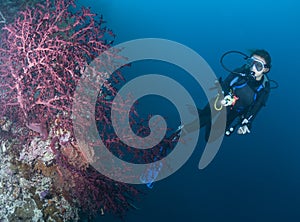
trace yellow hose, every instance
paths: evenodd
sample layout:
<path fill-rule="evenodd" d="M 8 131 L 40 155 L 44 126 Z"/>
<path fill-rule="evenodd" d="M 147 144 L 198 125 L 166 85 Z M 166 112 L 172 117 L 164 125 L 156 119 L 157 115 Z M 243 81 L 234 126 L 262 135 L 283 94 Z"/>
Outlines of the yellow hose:
<path fill-rule="evenodd" d="M 216 111 L 218 111 L 222 110 L 223 106 L 221 104 L 219 108 L 217 106 L 218 101 L 220 96 L 220 94 L 218 93 L 214 103 L 214 107 Z"/>

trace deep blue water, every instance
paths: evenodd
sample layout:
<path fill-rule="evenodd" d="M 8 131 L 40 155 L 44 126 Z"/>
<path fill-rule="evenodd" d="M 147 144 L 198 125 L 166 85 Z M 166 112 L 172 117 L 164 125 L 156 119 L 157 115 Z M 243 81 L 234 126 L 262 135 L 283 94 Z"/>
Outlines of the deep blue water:
<path fill-rule="evenodd" d="M 229 50 L 240 50 L 246 53 L 248 49 L 263 48 L 269 51 L 272 57 L 273 68 L 268 76 L 279 83 L 280 87 L 272 92 L 266 107 L 262 109 L 255 121 L 251 134 L 244 136 L 234 135 L 224 140 L 221 148 L 215 159 L 208 167 L 201 171 L 197 168 L 199 159 L 203 150 L 203 142 L 199 141 L 199 146 L 187 163 L 175 174 L 155 184 L 154 188 L 140 201 L 136 203 L 140 210 L 130 211 L 124 221 L 134 222 L 141 221 L 147 222 L 160 221 L 199 221 L 210 222 L 229 221 L 233 222 L 242 221 L 300 221 L 300 187 L 299 104 L 298 91 L 299 85 L 300 37 L 300 3 L 296 0 L 275 1 L 267 0 L 255 0 L 249 1 L 229 0 L 225 1 L 217 0 L 204 1 L 188 0 L 184 1 L 158 0 L 147 1 L 143 0 L 129 0 L 125 1 L 109 0 L 93 0 L 85 1 L 81 0 L 80 3 L 91 7 L 93 11 L 104 16 L 108 26 L 117 34 L 115 44 L 139 38 L 162 38 L 176 41 L 193 49 L 207 61 L 218 77 L 228 74 L 220 67 L 219 59 L 222 54 Z M 193 83 L 183 75 L 181 81 L 186 85 L 190 85 L 191 94 L 196 98 L 201 89 L 195 89 Z M 149 65 L 145 65 L 143 70 L 138 63 L 131 68 L 145 73 L 160 72 Z M 106 217 L 101 217 L 96 221 L 120 221 L 116 218 Z M 163 73 L 168 72 L 167 68 L 162 65 Z"/>

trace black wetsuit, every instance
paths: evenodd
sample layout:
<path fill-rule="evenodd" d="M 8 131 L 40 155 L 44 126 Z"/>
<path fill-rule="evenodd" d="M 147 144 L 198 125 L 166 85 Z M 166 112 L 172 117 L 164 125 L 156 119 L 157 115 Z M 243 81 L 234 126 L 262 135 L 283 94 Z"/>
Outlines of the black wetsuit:
<path fill-rule="evenodd" d="M 233 106 L 227 106 L 227 113 L 226 130 L 233 126 L 231 125 L 236 125 L 240 124 L 243 119 L 248 119 L 248 127 L 250 128 L 253 121 L 255 117 L 259 111 L 265 104 L 269 95 L 270 89 L 270 85 L 268 80 L 265 74 L 260 81 L 256 81 L 250 74 L 250 70 L 243 67 L 234 71 L 245 74 L 245 77 L 239 74 L 231 73 L 221 84 L 225 96 L 230 92 L 239 98 Z M 207 141 L 210 132 L 211 116 L 217 114 L 218 111 L 214 110 L 211 112 L 209 104 L 203 109 L 198 109 L 198 112 L 200 120 L 200 127 L 206 126 L 206 135 L 205 137 Z M 195 130 L 193 122 L 184 126 L 184 128 L 187 133 Z M 238 120 L 237 124 L 233 123 Z"/>

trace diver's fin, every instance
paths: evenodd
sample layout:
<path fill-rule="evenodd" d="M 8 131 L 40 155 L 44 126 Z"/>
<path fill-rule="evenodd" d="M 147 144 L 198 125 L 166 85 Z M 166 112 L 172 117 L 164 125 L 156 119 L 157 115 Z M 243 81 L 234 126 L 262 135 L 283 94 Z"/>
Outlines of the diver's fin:
<path fill-rule="evenodd" d="M 145 184 L 146 184 L 148 188 L 152 189 L 154 184 L 154 182 L 156 179 L 163 166 L 163 163 L 161 161 L 157 161 L 150 164 L 149 167 L 146 168 L 144 173 L 140 176 L 140 181 Z M 162 153 L 163 149 L 162 145 L 160 148 L 160 153 Z M 155 161 L 157 160 L 157 156 L 154 160 Z"/>
<path fill-rule="evenodd" d="M 153 162 L 155 163 L 151 163 L 149 167 L 146 168 L 145 172 L 141 175 L 140 180 L 142 183 L 146 184 L 148 188 L 152 189 L 154 184 L 154 182 L 157 177 L 163 166 L 162 162 Z"/>

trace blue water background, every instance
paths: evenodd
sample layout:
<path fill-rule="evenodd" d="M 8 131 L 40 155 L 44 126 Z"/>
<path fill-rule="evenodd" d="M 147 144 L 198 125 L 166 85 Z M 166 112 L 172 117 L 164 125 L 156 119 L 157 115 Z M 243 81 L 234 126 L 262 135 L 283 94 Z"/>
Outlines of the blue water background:
<path fill-rule="evenodd" d="M 135 222 L 174 221 L 199 221 L 210 222 L 229 221 L 233 222 L 242 221 L 300 221 L 300 144 L 299 96 L 300 34 L 300 2 L 296 0 L 254 0 L 250 1 L 230 0 L 225 1 L 217 0 L 204 1 L 200 0 L 173 1 L 169 0 L 153 0 L 149 1 L 141 0 L 91 0 L 87 1 L 81 0 L 81 4 L 91 7 L 94 12 L 104 15 L 108 27 L 112 29 L 117 36 L 114 44 L 139 38 L 163 38 L 179 42 L 191 48 L 201 55 L 209 64 L 217 76 L 226 76 L 226 72 L 222 69 L 219 61 L 220 55 L 229 50 L 240 50 L 245 52 L 249 49 L 258 48 L 263 48 L 269 51 L 273 60 L 273 67 L 268 77 L 276 80 L 281 86 L 272 92 L 266 107 L 260 112 L 255 121 L 251 134 L 246 136 L 235 135 L 225 139 L 219 152 L 213 162 L 201 172 L 198 168 L 198 162 L 203 150 L 203 143 L 199 141 L 199 146 L 190 159 L 178 172 L 164 180 L 156 183 L 143 199 L 136 203 L 140 210 L 132 211 L 126 216 L 125 221 Z M 98 217 L 97 221 L 120 221 L 114 217 Z M 195 97 L 202 90 L 190 86 L 190 91 Z M 145 66 L 144 73 L 153 72 L 149 66 Z M 185 76 L 181 81 L 187 84 Z M 191 80 L 190 85 L 194 84 Z"/>

